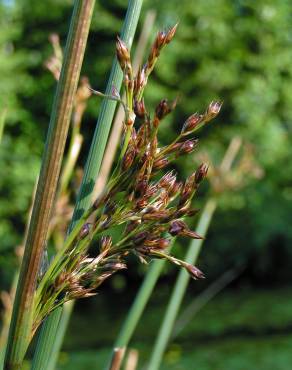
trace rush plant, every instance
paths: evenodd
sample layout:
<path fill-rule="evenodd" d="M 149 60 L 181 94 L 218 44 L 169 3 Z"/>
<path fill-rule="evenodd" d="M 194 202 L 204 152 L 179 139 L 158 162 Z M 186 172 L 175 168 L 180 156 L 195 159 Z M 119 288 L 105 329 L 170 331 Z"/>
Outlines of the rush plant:
<path fill-rule="evenodd" d="M 204 277 L 203 273 L 196 267 L 171 255 L 166 250 L 174 236 L 185 236 L 196 239 L 202 238 L 189 228 L 183 218 L 194 216 L 198 212 L 191 207 L 191 201 L 207 172 L 207 165 L 203 164 L 183 182 L 179 182 L 173 170 L 166 170 L 177 157 L 193 152 L 197 144 L 197 139 L 189 137 L 199 128 L 208 122 L 218 114 L 221 107 L 221 102 L 211 102 L 204 114 L 194 113 L 185 121 L 177 138 L 167 146 L 159 147 L 158 132 L 163 120 L 175 107 L 176 101 L 169 103 L 165 98 L 158 104 L 152 117 L 146 107 L 143 97 L 147 82 L 161 51 L 172 39 L 176 30 L 175 26 L 166 32 L 159 32 L 152 47 L 146 63 L 134 76 L 129 50 L 119 37 L 116 44 L 117 57 L 123 73 L 126 98 L 123 102 L 114 86 L 111 94 L 105 94 L 92 90 L 93 93 L 118 102 L 123 106 L 125 111 L 124 130 L 119 158 L 105 189 L 82 216 L 67 238 L 64 244 L 41 279 L 37 288 L 34 300 L 33 333 L 47 316 L 51 312 L 68 301 L 93 295 L 102 282 L 116 272 L 127 267 L 127 256 L 132 253 L 141 261 L 147 263 L 150 258 L 165 259 L 182 267 L 195 279 Z"/>
<path fill-rule="evenodd" d="M 173 238 L 179 236 L 201 239 L 201 236 L 189 228 L 185 219 L 194 216 L 198 211 L 192 207 L 192 201 L 201 182 L 207 174 L 208 165 L 203 163 L 184 181 L 180 181 L 171 166 L 178 157 L 190 154 L 197 148 L 198 140 L 193 136 L 197 130 L 212 120 L 220 111 L 221 103 L 217 101 L 211 102 L 203 113 L 194 113 L 182 123 L 180 133 L 172 142 L 165 146 L 159 146 L 159 130 L 166 118 L 175 108 L 177 101 L 170 102 L 163 98 L 151 114 L 144 100 L 144 93 L 149 78 L 163 49 L 171 42 L 177 29 L 177 25 L 166 31 L 162 31 L 157 34 L 145 64 L 134 74 L 129 48 L 121 38 L 117 37 L 116 48 L 117 58 L 122 75 L 125 99 L 121 98 L 117 88 L 113 86 L 104 94 L 89 87 L 92 93 L 103 98 L 107 101 L 121 104 L 125 114 L 120 150 L 115 167 L 104 190 L 89 206 L 84 207 L 83 212 L 77 219 L 75 211 L 68 235 L 49 266 L 44 271 L 38 272 L 43 249 L 36 250 L 38 260 L 34 261 L 33 278 L 29 286 L 30 296 L 24 296 L 18 288 L 7 354 L 7 369 L 19 369 L 30 340 L 42 323 L 67 302 L 96 294 L 97 289 L 105 280 L 118 271 L 127 268 L 127 257 L 133 255 L 144 264 L 153 259 L 163 259 L 182 267 L 194 279 L 204 278 L 204 274 L 195 266 L 172 255 L 168 249 Z M 25 271 L 27 259 L 31 260 L 34 255 L 28 250 L 25 256 L 20 282 L 26 282 Z M 54 188 L 51 194 L 51 201 L 55 193 L 61 157 L 54 178 Z M 52 327 L 55 331 L 59 322 L 52 318 Z M 86 17 L 91 18 L 93 1 Z M 88 191 L 82 199 L 87 201 L 91 196 Z M 86 41 L 89 25 L 88 20 L 84 36 Z M 75 85 L 71 94 L 75 94 L 77 82 L 75 75 Z M 83 7 L 76 2 L 76 10 Z M 28 300 L 30 310 L 25 312 Z M 43 239 L 38 242 L 43 248 Z M 25 334 L 25 341 L 20 337 Z M 62 72 L 60 82 L 62 87 Z"/>

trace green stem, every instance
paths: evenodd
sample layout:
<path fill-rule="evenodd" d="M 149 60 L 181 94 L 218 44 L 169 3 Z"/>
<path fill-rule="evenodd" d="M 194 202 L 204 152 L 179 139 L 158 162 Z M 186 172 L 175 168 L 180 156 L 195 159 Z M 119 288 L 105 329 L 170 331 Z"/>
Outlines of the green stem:
<path fill-rule="evenodd" d="M 69 182 L 71 178 L 72 174 L 74 168 L 79 155 L 83 139 L 82 135 L 78 132 L 80 131 L 73 128 L 69 147 L 68 154 L 66 161 L 64 165 L 64 168 L 62 172 L 62 176 L 60 182 L 60 194 L 64 194 L 65 191 L 68 187 Z"/>
<path fill-rule="evenodd" d="M 93 5 L 94 1 L 90 0 L 85 2 L 76 0 L 67 41 L 63 65 L 53 104 L 48 134 L 43 157 L 41 170 L 24 253 L 13 310 L 5 361 L 5 370 L 20 369 L 23 359 L 31 338 L 33 311 L 32 309 L 38 272 L 45 244 L 57 187 L 58 180 L 67 136 L 81 67 L 84 54 Z"/>
<path fill-rule="evenodd" d="M 157 260 L 157 261 L 153 261 L 139 290 L 137 295 L 124 323 L 116 341 L 114 347 L 127 347 L 129 342 L 140 319 L 147 303 L 152 293 L 156 283 L 159 277 L 166 260 Z M 203 219 L 205 219 L 205 211 L 203 211 L 199 221 L 198 227 L 199 229 Z M 195 240 L 198 242 L 202 243 L 202 240 Z M 182 271 L 188 276 L 189 276 L 183 269 Z M 203 236 L 202 230 L 199 234 Z M 115 354 L 112 352 L 111 357 Z M 205 208 L 206 210 L 207 204 Z"/>
<path fill-rule="evenodd" d="M 162 324 L 159 331 L 157 339 L 154 345 L 154 347 L 147 369 L 150 370 L 157 370 L 159 369 L 163 354 L 167 345 L 172 332 L 175 320 L 189 281 L 190 275 L 185 270 L 181 269 L 167 308 Z M 211 198 L 206 204 L 202 213 L 196 230 L 203 238 L 206 234 L 217 205 L 216 199 Z M 194 239 L 191 243 L 185 258 L 184 261 L 191 264 L 194 264 L 200 252 L 204 239 Z"/>
<path fill-rule="evenodd" d="M 42 327 L 38 341 L 42 341 L 41 345 L 44 345 L 48 348 L 52 348 L 52 351 L 36 351 L 34 358 L 33 357 L 32 369 L 36 368 L 38 363 L 49 364 L 55 364 L 59 353 L 58 349 L 61 347 L 63 336 L 60 335 L 56 336 L 54 335 L 57 330 L 63 332 L 65 327 L 66 328 L 74 305 L 73 300 L 65 304 L 60 317 L 58 309 L 52 312 L 51 316 L 49 316 L 55 320 L 46 321 Z M 48 370 L 51 367 L 47 367 Z"/>
<path fill-rule="evenodd" d="M 0 143 L 1 143 L 3 135 L 4 129 L 7 113 L 7 108 L 5 108 L 1 111 L 0 116 Z"/>
<path fill-rule="evenodd" d="M 189 274 L 182 269 L 180 272 L 174 288 L 160 329 L 154 347 L 147 370 L 155 370 L 159 369 L 163 354 L 168 343 L 172 332 L 175 320 L 190 278 Z M 219 168 L 222 174 L 225 174 L 229 172 L 241 146 L 242 143 L 240 137 L 234 137 L 231 141 L 226 151 Z M 217 200 L 212 196 L 207 202 L 204 208 L 198 223 L 197 232 L 204 237 L 207 232 L 214 213 L 217 206 Z M 197 239 L 192 241 L 184 260 L 188 263 L 193 264 L 195 263 L 200 252 L 204 239 Z"/>
<path fill-rule="evenodd" d="M 163 267 L 165 263 L 165 260 L 157 260 L 152 262 L 150 266 L 146 276 L 141 286 L 133 304 L 129 312 L 115 343 L 115 348 L 127 347 L 130 339 L 133 334 L 136 327 L 147 303 L 159 276 Z"/>
<path fill-rule="evenodd" d="M 73 218 L 69 230 L 71 230 L 82 214 L 90 206 L 94 184 L 99 172 L 110 129 L 117 102 L 105 99 L 102 103 L 96 129 L 94 135 L 86 164 L 83 178 L 75 208 Z M 62 307 L 54 310 L 54 316 L 50 315 L 45 321 L 47 327 L 42 331 L 38 341 L 36 351 L 38 358 L 34 360 L 32 370 L 53 370 L 55 366 L 67 326 L 61 322 L 56 331 L 55 320 L 59 321 L 63 311 Z M 121 34 L 121 37 L 125 42 L 129 48 L 131 47 L 139 18 L 143 0 L 130 0 L 126 16 Z M 106 89 L 106 94 L 110 95 L 113 84 L 119 92 L 122 81 L 122 72 L 115 57 Z M 46 336 L 50 336 L 56 340 L 52 341 L 50 347 L 46 342 Z M 47 351 L 50 355 L 46 355 Z"/>

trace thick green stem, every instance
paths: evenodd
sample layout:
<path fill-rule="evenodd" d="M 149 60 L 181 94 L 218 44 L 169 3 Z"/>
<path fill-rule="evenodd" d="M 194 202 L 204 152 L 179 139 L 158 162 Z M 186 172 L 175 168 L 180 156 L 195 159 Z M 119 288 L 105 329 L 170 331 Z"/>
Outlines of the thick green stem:
<path fill-rule="evenodd" d="M 110 129 L 117 102 L 105 99 L 102 103 L 96 129 L 94 135 L 86 164 L 83 178 L 69 231 L 74 227 L 86 209 L 88 209 L 91 203 L 93 187 L 99 172 Z M 62 313 L 62 307 L 55 310 L 54 315 L 50 315 L 45 322 L 46 328 L 41 331 L 36 350 L 37 358 L 34 360 L 32 370 L 54 370 L 56 362 L 67 326 L 63 324 L 60 320 Z M 143 0 L 130 0 L 121 35 L 122 40 L 126 43 L 129 48 L 131 47 L 139 18 Z M 119 92 L 122 82 L 122 72 L 115 57 L 106 89 L 106 94 L 111 94 L 113 84 Z M 46 342 L 46 336 L 58 339 L 50 343 L 50 347 Z M 56 321 L 61 322 L 56 331 Z M 67 322 L 70 320 L 66 318 Z"/>
<path fill-rule="evenodd" d="M 162 357 L 166 347 L 173 328 L 174 322 L 186 289 L 190 276 L 185 270 L 181 269 L 167 308 L 157 339 L 154 345 L 154 349 L 148 365 L 148 370 L 155 370 L 159 369 Z M 209 227 L 212 218 L 217 205 L 216 201 L 211 198 L 206 204 L 202 213 L 196 230 L 201 236 L 205 236 Z M 184 260 L 190 264 L 194 264 L 198 256 L 204 239 L 194 239 L 191 244 Z"/>
<path fill-rule="evenodd" d="M 30 341 L 31 335 L 33 311 L 32 307 L 37 277 L 46 239 L 51 215 L 56 193 L 57 186 L 72 110 L 85 49 L 89 27 L 94 1 L 90 0 L 85 2 L 76 0 L 67 41 L 63 65 L 53 104 L 49 128 L 35 200 L 23 257 L 13 311 L 6 354 L 5 369 L 20 369 L 22 361 Z"/>

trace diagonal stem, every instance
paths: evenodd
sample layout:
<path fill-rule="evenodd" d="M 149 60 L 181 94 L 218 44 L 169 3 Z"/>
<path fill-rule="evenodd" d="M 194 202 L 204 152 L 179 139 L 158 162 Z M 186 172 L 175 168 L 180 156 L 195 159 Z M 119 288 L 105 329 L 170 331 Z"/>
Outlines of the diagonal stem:
<path fill-rule="evenodd" d="M 173 330 L 174 324 L 184 296 L 190 277 L 183 269 L 179 273 L 177 280 L 172 292 L 158 335 L 154 344 L 153 349 L 147 368 L 149 370 L 158 370 L 160 366 L 163 356 Z M 197 232 L 204 237 L 207 233 L 209 227 L 218 204 L 216 197 L 211 197 L 207 202 L 201 214 L 197 228 Z M 231 140 L 220 166 L 221 171 L 226 174 L 230 170 L 241 145 L 241 140 L 236 137 Z M 194 264 L 198 258 L 204 239 L 196 239 L 191 242 L 185 257 L 184 259 L 187 263 Z"/>

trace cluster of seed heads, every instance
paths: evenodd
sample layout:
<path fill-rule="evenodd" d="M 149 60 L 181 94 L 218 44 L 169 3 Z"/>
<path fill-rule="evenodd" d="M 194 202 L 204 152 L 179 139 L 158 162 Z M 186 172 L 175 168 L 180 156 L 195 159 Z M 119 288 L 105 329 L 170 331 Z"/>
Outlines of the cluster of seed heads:
<path fill-rule="evenodd" d="M 184 219 L 196 215 L 197 211 L 191 207 L 192 200 L 200 184 L 207 174 L 208 166 L 203 163 L 183 182 L 179 181 L 174 171 L 168 168 L 178 156 L 192 153 L 197 146 L 198 140 L 190 136 L 200 127 L 215 117 L 220 111 L 221 103 L 216 101 L 210 103 L 204 114 L 194 113 L 182 125 L 181 131 L 174 141 L 167 146 L 159 147 L 157 135 L 161 123 L 168 114 L 174 110 L 177 102 L 169 102 L 165 99 L 161 100 L 152 115 L 148 112 L 142 95 L 149 76 L 155 65 L 161 51 L 172 39 L 176 30 L 176 26 L 165 32 L 159 32 L 155 40 L 146 63 L 134 77 L 129 49 L 119 37 L 116 44 L 117 59 L 123 72 L 126 101 L 122 101 L 114 87 L 111 95 L 106 98 L 120 101 L 125 110 L 124 131 L 118 161 L 105 190 L 84 214 L 81 221 L 68 237 L 64 247 L 55 258 L 39 284 L 36 301 L 36 325 L 54 308 L 68 300 L 92 295 L 103 281 L 117 271 L 126 268 L 126 256 L 133 253 L 143 262 L 147 262 L 152 258 L 163 258 L 186 269 L 194 279 L 204 278 L 203 274 L 198 268 L 174 257 L 167 251 L 173 237 L 180 236 L 197 239 L 201 238 L 195 231 L 191 231 Z M 98 95 L 104 95 L 94 91 Z"/>

